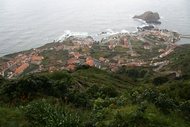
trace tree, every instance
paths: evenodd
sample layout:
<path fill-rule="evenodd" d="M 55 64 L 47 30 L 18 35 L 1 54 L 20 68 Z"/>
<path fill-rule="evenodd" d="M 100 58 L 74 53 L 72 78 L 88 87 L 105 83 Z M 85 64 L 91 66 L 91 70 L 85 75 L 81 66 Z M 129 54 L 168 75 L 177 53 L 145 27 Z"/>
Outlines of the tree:
<path fill-rule="evenodd" d="M 156 85 L 161 85 L 167 82 L 168 81 L 167 77 L 157 77 L 153 79 L 153 84 Z"/>

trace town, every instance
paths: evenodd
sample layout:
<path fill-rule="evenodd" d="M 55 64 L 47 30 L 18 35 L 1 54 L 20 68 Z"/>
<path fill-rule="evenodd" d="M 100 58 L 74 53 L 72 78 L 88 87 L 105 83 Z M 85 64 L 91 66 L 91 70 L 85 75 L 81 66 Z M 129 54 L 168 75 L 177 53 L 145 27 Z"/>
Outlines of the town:
<path fill-rule="evenodd" d="M 57 42 L 49 43 L 41 47 L 4 56 L 0 58 L 0 75 L 10 79 L 12 78 L 16 78 L 23 74 L 35 73 L 42 72 L 51 72 L 55 70 L 73 70 L 79 65 L 84 65 L 93 66 L 98 68 L 104 70 L 115 72 L 122 66 L 133 66 L 154 67 L 154 70 L 159 71 L 160 68 L 170 63 L 170 60 L 161 60 L 172 52 L 173 52 L 175 47 L 178 46 L 175 42 L 179 40 L 179 34 L 175 32 L 170 31 L 163 29 L 157 29 L 156 28 L 149 30 L 141 30 L 135 33 L 123 33 L 112 35 L 102 39 L 101 41 L 95 41 L 92 37 L 88 36 L 70 36 L 63 41 L 57 39 Z"/>

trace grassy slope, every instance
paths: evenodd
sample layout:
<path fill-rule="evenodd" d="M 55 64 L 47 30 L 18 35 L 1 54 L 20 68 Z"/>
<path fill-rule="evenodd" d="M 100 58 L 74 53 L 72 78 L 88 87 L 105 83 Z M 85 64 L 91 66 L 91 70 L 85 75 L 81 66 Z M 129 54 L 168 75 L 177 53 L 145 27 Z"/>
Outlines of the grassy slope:
<path fill-rule="evenodd" d="M 95 117 L 100 117 L 98 115 L 102 115 L 103 120 L 99 122 L 99 126 L 105 126 L 109 123 L 114 123 L 123 124 L 128 120 L 132 120 L 135 118 L 135 122 L 133 121 L 128 122 L 134 124 L 139 122 L 139 124 L 134 126 L 170 126 L 177 127 L 179 126 L 184 127 L 189 126 L 188 121 L 183 118 L 177 109 L 166 115 L 161 112 L 153 103 L 144 101 L 143 103 L 147 103 L 147 107 L 145 112 L 139 112 L 139 108 L 143 107 L 142 103 L 137 103 L 139 102 L 134 103 L 133 98 L 137 99 L 142 96 L 136 92 L 132 93 L 136 96 L 129 97 L 122 93 L 129 93 L 134 90 L 133 87 L 137 88 L 138 84 L 134 84 L 130 78 L 121 76 L 122 75 L 117 75 L 103 71 L 93 67 L 78 68 L 75 72 L 65 72 L 72 77 L 75 82 L 80 84 L 84 90 L 94 85 L 101 86 L 110 86 L 112 87 L 122 94 L 123 98 L 119 96 L 114 99 L 103 100 L 103 99 L 98 102 L 98 98 L 95 102 L 92 110 L 93 111 L 79 108 L 73 108 L 72 104 L 66 105 L 67 108 L 75 111 L 79 113 L 82 112 L 80 117 L 82 122 L 83 123 L 94 120 L 88 116 L 92 115 L 94 110 L 98 113 L 94 113 Z M 25 105 L 18 108 L 5 104 L 0 101 L 0 127 L 11 126 L 29 126 L 30 121 L 27 120 L 25 115 L 23 111 L 23 107 L 26 108 Z M 183 45 L 176 48 L 174 53 L 173 51 L 169 56 L 163 59 L 169 59 L 173 62 L 163 69 L 170 70 L 182 70 L 183 74 L 190 75 L 190 63 L 189 65 L 190 57 L 190 45 Z M 181 84 L 189 84 L 189 80 L 182 79 L 182 80 L 172 82 L 168 83 L 168 82 L 164 85 L 156 88 L 167 93 L 172 97 L 176 99 L 181 93 L 185 93 L 184 90 L 188 90 L 187 87 L 182 87 Z M 57 98 L 53 99 L 55 108 L 58 108 L 57 102 Z M 96 109 L 97 104 L 102 108 Z M 112 103 L 107 106 L 106 107 L 107 103 Z M 50 97 L 44 96 L 45 99 Z M 45 75 L 49 76 L 52 74 L 47 74 Z M 139 114 L 138 115 L 134 117 L 135 114 Z M 176 90 L 172 91 L 175 87 Z M 113 104 L 112 101 L 116 101 Z M 122 102 L 116 102 L 120 100 Z M 183 98 L 188 98 L 187 96 Z M 141 117 L 136 117 L 139 115 Z M 181 101 L 179 98 L 179 102 Z M 118 121 L 119 119 L 120 123 Z"/>
<path fill-rule="evenodd" d="M 165 67 L 166 70 L 174 70 L 176 71 L 181 70 L 183 75 L 190 75 L 190 45 L 186 44 L 187 45 L 182 45 L 176 48 L 174 52 L 173 52 L 165 58 L 163 59 L 167 59 L 171 60 L 172 64 L 171 62 L 168 66 Z"/>
<path fill-rule="evenodd" d="M 70 74 L 76 79 L 76 80 L 82 83 L 87 84 L 87 86 L 97 85 L 100 86 L 110 86 L 114 88 L 119 91 L 122 91 L 129 90 L 130 87 L 131 89 L 133 85 L 131 83 L 124 81 L 121 79 L 119 78 L 121 77 L 116 77 L 116 75 L 109 73 L 105 71 L 100 70 L 94 67 L 86 69 L 84 69 L 80 70 L 80 69 Z"/>
<path fill-rule="evenodd" d="M 75 83 L 80 83 L 85 91 L 86 90 L 93 85 L 102 86 L 110 86 L 114 88 L 123 95 L 122 96 L 118 96 L 114 98 L 107 98 L 103 99 L 99 98 L 94 101 L 92 109 L 85 109 L 85 107 L 81 107 L 79 108 L 73 107 L 72 102 L 68 105 L 64 103 L 66 109 L 72 110 L 75 114 L 77 111 L 83 126 L 88 126 L 88 124 L 93 125 L 91 124 L 97 123 L 96 127 L 97 126 L 140 126 L 138 127 L 145 126 L 172 126 L 174 127 L 181 126 L 185 127 L 189 125 L 189 123 L 179 116 L 175 111 L 168 115 L 163 114 L 155 105 L 151 102 L 144 101 L 140 99 L 143 94 L 139 94 L 144 90 L 141 88 L 136 87 L 135 90 L 131 84 L 129 79 L 129 81 L 121 79 L 120 76 L 103 71 L 93 67 L 82 67 L 73 72 L 64 72 L 68 75 L 71 76 Z M 28 113 L 29 117 L 26 116 L 26 112 L 23 112 L 23 109 L 28 111 L 28 108 L 24 105 L 18 108 L 13 107 L 9 107 L 5 105 L 0 107 L 0 113 L 1 117 L 0 120 L 0 124 L 2 127 L 7 125 L 12 126 L 30 126 L 31 122 L 27 120 L 31 117 L 38 116 L 41 120 L 41 116 L 37 111 L 44 113 L 44 112 L 48 114 L 43 116 L 45 118 L 50 119 L 49 115 L 52 115 L 51 112 L 55 111 L 53 115 L 58 118 L 62 116 L 56 111 L 59 111 L 61 107 L 58 105 L 65 102 L 56 98 L 49 97 L 45 95 L 44 98 L 53 102 L 49 108 L 43 108 L 43 104 L 49 105 L 49 102 L 45 103 L 44 99 L 36 99 L 32 101 L 33 105 L 29 111 L 34 111 L 35 114 Z M 51 79 L 55 79 L 59 80 L 64 77 L 57 77 L 61 75 L 56 75 L 56 77 L 53 77 L 53 73 L 45 74 Z M 36 106 L 37 104 L 41 105 L 42 102 L 42 109 L 39 110 Z M 141 111 L 145 105 L 146 108 L 145 111 Z M 128 94 L 132 92 L 132 95 Z"/>

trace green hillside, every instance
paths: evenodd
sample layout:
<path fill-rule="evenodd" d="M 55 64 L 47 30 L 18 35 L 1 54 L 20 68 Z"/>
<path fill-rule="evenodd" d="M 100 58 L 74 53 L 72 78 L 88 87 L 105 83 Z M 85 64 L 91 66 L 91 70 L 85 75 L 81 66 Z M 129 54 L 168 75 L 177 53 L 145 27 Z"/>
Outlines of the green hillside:
<path fill-rule="evenodd" d="M 172 70 L 179 71 L 184 75 L 190 75 L 190 45 L 188 44 L 184 45 L 182 45 L 178 47 L 175 48 L 175 52 L 173 52 L 164 59 L 168 59 L 171 60 L 171 64 L 170 64 L 164 68 L 167 70 Z"/>
<path fill-rule="evenodd" d="M 115 73 L 110 73 L 93 67 L 85 66 L 80 66 L 74 71 L 57 71 L 50 73 L 42 73 L 30 75 L 26 75 L 14 80 L 7 80 L 0 76 L 0 127 L 31 127 L 35 126 L 42 127 L 90 127 L 94 126 L 97 127 L 135 127 L 161 127 L 159 126 L 188 127 L 190 124 L 188 121 L 190 120 L 190 105 L 189 96 L 185 96 L 190 91 L 190 87 L 188 87 L 190 80 L 186 77 L 182 77 L 172 82 L 171 81 L 167 81 L 159 86 L 155 86 L 152 82 L 156 74 L 154 74 L 147 69 L 140 68 L 135 70 L 132 68 L 128 69 L 124 68 Z M 142 80 L 145 79 L 150 78 L 149 82 Z M 177 84 L 180 82 L 182 87 Z M 177 87 L 171 87 L 175 85 Z"/>

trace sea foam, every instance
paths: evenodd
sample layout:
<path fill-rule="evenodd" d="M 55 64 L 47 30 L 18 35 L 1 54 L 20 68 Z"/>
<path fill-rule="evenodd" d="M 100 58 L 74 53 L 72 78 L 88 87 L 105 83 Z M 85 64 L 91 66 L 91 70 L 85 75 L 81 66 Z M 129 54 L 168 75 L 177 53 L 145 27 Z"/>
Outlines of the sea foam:
<path fill-rule="evenodd" d="M 56 41 L 54 42 L 62 41 L 66 39 L 71 36 L 84 37 L 85 37 L 89 36 L 87 32 L 73 32 L 69 30 L 65 30 L 63 34 L 53 41 Z"/>

